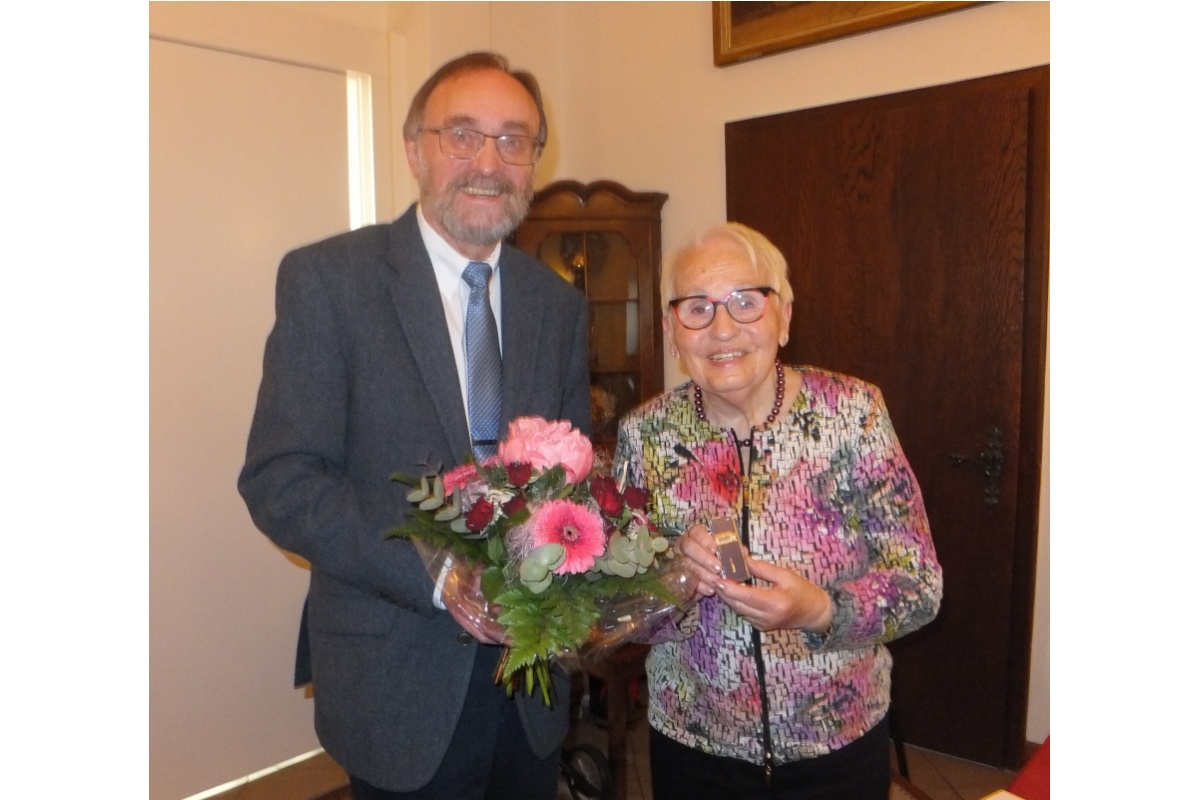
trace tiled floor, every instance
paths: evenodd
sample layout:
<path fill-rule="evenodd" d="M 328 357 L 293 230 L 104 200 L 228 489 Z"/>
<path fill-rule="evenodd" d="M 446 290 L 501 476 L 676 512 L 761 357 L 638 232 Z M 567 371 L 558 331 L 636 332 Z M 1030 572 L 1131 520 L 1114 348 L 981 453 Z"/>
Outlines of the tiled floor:
<path fill-rule="evenodd" d="M 982 765 L 911 746 L 905 746 L 910 782 L 933 800 L 978 800 L 995 791 L 1007 787 L 1015 773 Z M 640 711 L 629 734 L 627 789 L 627 800 L 652 800 L 648 754 L 649 729 L 645 719 L 644 709 Z M 607 733 L 587 720 L 574 722 L 565 745 L 569 747 L 583 743 L 590 744 L 606 752 Z M 573 800 L 564 780 L 560 780 L 558 800 Z"/>

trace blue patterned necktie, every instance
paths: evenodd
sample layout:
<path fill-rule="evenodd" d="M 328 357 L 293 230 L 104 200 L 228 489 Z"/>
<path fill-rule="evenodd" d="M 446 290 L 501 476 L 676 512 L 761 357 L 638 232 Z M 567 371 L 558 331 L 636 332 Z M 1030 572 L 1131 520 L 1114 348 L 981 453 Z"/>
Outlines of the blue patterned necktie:
<path fill-rule="evenodd" d="M 468 263 L 462 278 L 471 288 L 466 314 L 465 348 L 469 423 L 475 457 L 480 460 L 496 454 L 501 410 L 502 363 L 496 321 L 491 308 L 488 284 L 493 269 L 485 262 L 473 261 Z"/>

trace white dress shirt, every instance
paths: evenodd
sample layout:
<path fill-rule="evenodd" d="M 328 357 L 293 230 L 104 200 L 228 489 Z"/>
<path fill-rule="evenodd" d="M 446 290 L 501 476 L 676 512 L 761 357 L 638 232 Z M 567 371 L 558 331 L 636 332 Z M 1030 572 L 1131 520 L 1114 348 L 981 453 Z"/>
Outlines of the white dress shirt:
<path fill-rule="evenodd" d="M 465 354 L 465 316 L 471 290 L 461 276 L 470 260 L 461 255 L 434 230 L 424 217 L 422 209 L 418 206 L 417 221 L 425 247 L 431 259 L 438 284 L 456 364 L 464 410 L 468 408 Z M 497 334 L 502 348 L 500 301 L 500 274 L 498 270 L 498 260 L 501 247 L 499 243 L 485 260 L 493 269 L 492 278 L 489 282 L 490 301 L 497 324 Z M 443 583 L 453 564 L 453 557 L 447 557 L 436 580 L 433 601 L 436 608 L 445 609 L 441 597 Z"/>
<path fill-rule="evenodd" d="M 467 265 L 471 260 L 461 255 L 435 231 L 425 219 L 422 208 L 418 206 L 418 226 L 427 251 L 432 261 L 441 296 L 448 329 L 455 358 L 464 410 L 468 408 L 465 354 L 465 314 L 471 290 L 462 277 Z M 498 270 L 498 262 L 501 246 L 499 242 L 490 255 L 484 260 L 493 268 L 493 275 L 489 283 L 490 300 L 497 325 L 497 332 L 503 354 L 503 343 L 501 316 L 501 276 Z"/>

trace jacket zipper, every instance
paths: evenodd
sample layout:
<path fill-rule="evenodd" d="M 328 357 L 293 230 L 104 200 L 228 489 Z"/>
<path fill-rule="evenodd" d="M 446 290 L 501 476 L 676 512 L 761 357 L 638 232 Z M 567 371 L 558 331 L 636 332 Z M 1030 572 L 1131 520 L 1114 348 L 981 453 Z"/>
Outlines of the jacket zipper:
<path fill-rule="evenodd" d="M 757 628 L 752 628 L 751 635 L 759 687 L 762 726 L 763 762 L 765 785 L 770 788 L 772 777 L 774 756 L 769 723 L 769 711 L 765 665 L 763 657 L 761 634 Z M 749 504 L 748 500 L 749 488 L 748 464 L 742 464 L 741 449 L 735 432 L 729 431 L 739 455 L 739 466 L 741 470 L 741 537 L 743 543 L 749 551 Z M 749 462 L 753 462 L 754 444 L 750 445 Z"/>

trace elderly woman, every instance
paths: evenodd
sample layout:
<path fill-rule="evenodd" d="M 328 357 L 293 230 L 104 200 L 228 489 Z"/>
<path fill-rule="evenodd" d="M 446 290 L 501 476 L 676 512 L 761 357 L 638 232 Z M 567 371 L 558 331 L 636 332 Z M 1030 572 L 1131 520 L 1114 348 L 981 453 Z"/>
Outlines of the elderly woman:
<path fill-rule="evenodd" d="M 787 341 L 793 302 L 784 257 L 764 236 L 739 224 L 713 227 L 679 252 L 663 273 L 664 325 L 673 355 L 680 359 L 691 381 L 641 406 L 621 421 L 616 460 L 628 462 L 631 480 L 651 490 L 654 521 L 682 532 L 676 547 L 700 576 L 693 607 L 657 638 L 647 660 L 654 800 L 709 798 L 888 798 L 888 722 L 891 658 L 884 644 L 933 620 L 941 601 L 942 581 L 919 488 L 903 454 L 878 388 L 858 379 L 815 368 L 782 366 L 776 353 Z M 728 517 L 751 577 L 745 583 L 728 578 L 712 530 Z"/>

